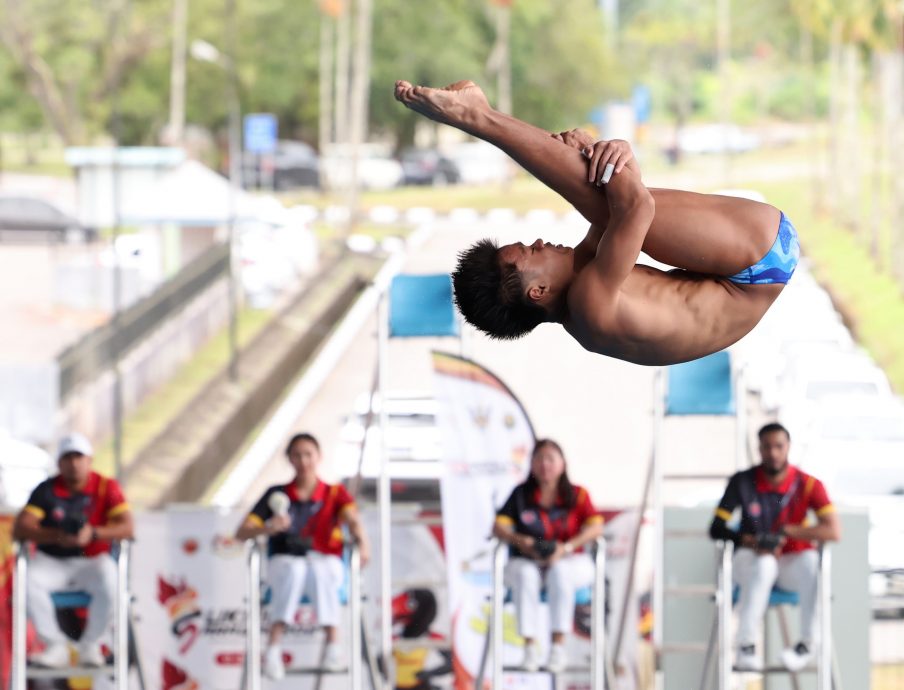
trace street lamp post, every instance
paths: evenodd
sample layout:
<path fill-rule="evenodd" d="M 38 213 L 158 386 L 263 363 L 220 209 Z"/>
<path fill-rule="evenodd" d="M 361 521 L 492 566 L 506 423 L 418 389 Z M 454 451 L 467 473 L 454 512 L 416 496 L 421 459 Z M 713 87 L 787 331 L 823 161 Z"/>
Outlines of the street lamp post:
<path fill-rule="evenodd" d="M 237 312 L 235 252 L 235 234 L 237 210 L 237 190 L 241 189 L 242 179 L 240 128 L 241 113 L 238 93 L 234 55 L 223 55 L 214 45 L 202 40 L 196 40 L 191 43 L 190 50 L 192 57 L 200 61 L 214 64 L 222 68 L 226 75 L 226 97 L 228 108 L 229 189 L 228 196 L 228 262 L 227 269 L 229 328 L 229 378 L 235 383 L 238 379 L 238 357 Z M 233 33 L 231 19 L 229 35 Z M 230 17 L 235 13 L 229 12 Z"/>

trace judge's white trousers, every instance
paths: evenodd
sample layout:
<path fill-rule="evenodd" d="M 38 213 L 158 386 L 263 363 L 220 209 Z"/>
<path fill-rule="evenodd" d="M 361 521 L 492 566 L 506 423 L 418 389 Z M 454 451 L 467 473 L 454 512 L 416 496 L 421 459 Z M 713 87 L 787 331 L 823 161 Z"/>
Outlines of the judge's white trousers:
<path fill-rule="evenodd" d="M 797 592 L 799 598 L 801 621 L 801 641 L 811 646 L 815 641 L 818 568 L 819 553 L 814 549 L 781 555 L 777 558 L 770 554 L 759 555 L 751 548 L 739 548 L 733 556 L 733 580 L 741 589 L 738 603 L 739 625 L 737 639 L 737 646 L 756 644 L 757 632 L 766 612 L 772 588 L 776 586 L 784 590 Z"/>
<path fill-rule="evenodd" d="M 312 551 L 304 556 L 296 556 L 280 554 L 272 556 L 269 561 L 268 582 L 271 588 L 271 604 L 272 620 L 290 625 L 294 622 L 296 612 L 303 596 L 308 596 L 316 612 L 318 624 L 322 626 L 337 626 L 340 620 L 341 608 L 339 592 L 344 576 L 344 567 L 340 557 Z"/>
<path fill-rule="evenodd" d="M 504 570 L 504 584 L 511 589 L 517 617 L 519 635 L 533 640 L 537 635 L 539 614 L 541 603 L 541 589 L 545 584 L 550 615 L 550 629 L 552 633 L 567 633 L 573 629 L 576 590 L 592 585 L 594 574 L 594 564 L 589 555 L 582 553 L 562 557 L 543 573 L 535 561 L 519 557 L 510 558 Z"/>
<path fill-rule="evenodd" d="M 102 636 L 111 622 L 116 588 L 117 570 L 115 561 L 107 554 L 90 557 L 58 558 L 37 550 L 29 560 L 27 590 L 27 610 L 39 637 L 46 643 L 66 643 L 69 639 L 60 628 L 52 598 L 52 593 L 68 591 L 84 591 L 90 595 L 86 626 L 80 639 L 81 643 L 96 643 Z"/>

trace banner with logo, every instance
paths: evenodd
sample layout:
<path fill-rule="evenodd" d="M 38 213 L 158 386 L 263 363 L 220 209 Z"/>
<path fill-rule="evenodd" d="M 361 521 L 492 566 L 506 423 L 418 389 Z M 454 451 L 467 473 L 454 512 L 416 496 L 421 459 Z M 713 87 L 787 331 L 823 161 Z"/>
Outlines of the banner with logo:
<path fill-rule="evenodd" d="M 526 477 L 535 438 L 532 425 L 522 405 L 502 381 L 477 363 L 451 354 L 433 352 L 435 393 L 437 401 L 437 422 L 442 440 L 444 469 L 441 486 L 448 574 L 449 608 L 452 618 L 452 648 L 456 690 L 471 690 L 477 675 L 486 638 L 492 554 L 488 542 L 497 508 L 502 505 L 513 488 Z M 538 688 L 544 685 L 525 685 L 528 679 L 511 687 Z M 518 652 L 516 638 L 511 661 L 517 662 Z"/>
<path fill-rule="evenodd" d="M 135 629 L 147 690 L 234 690 L 240 686 L 245 649 L 247 563 L 244 545 L 231 537 L 244 514 L 206 509 L 190 509 L 138 515 L 136 522 L 136 544 L 133 550 L 131 582 L 137 616 Z M 288 667 L 314 665 L 320 654 L 323 636 L 311 606 L 301 605 L 294 625 L 289 627 L 283 645 Z M 289 676 L 279 683 L 268 682 L 268 688 L 297 690 L 315 687 L 315 677 Z M 342 690 L 348 680 L 343 676 L 328 676 L 322 681 L 321 690 Z M 339 630 L 344 639 L 348 639 L 346 624 Z M 266 606 L 263 612 L 266 630 Z"/>
<path fill-rule="evenodd" d="M 442 437 L 445 469 L 441 483 L 449 586 L 449 608 L 452 618 L 452 644 L 455 690 L 473 690 L 487 638 L 491 589 L 491 555 L 489 537 L 497 508 L 504 503 L 514 486 L 526 479 L 535 436 L 529 417 L 517 398 L 500 379 L 475 362 L 454 355 L 434 352 L 435 390 L 438 404 L 437 421 Z M 625 633 L 616 666 L 618 689 L 635 687 L 637 636 L 637 596 L 628 586 L 631 549 L 636 528 L 637 513 L 612 511 L 607 514 L 607 627 L 610 633 L 624 626 Z M 591 613 L 589 600 L 576 601 L 574 633 L 565 637 L 571 666 L 589 666 Z M 518 666 L 523 658 L 523 640 L 518 634 L 514 608 L 507 604 L 503 614 L 505 666 Z M 506 690 L 547 690 L 552 686 L 549 674 L 506 672 L 503 685 Z M 587 688 L 588 672 L 561 673 L 557 687 L 567 690 Z M 537 640 L 543 650 L 548 651 L 549 637 L 548 609 L 542 607 Z M 608 635 L 610 652 L 614 646 L 613 634 Z"/>

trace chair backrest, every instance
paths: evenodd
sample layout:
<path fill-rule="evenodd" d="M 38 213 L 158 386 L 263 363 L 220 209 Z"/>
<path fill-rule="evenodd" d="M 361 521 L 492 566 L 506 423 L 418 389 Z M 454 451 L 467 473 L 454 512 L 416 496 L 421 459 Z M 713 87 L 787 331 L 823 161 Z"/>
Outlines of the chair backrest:
<path fill-rule="evenodd" d="M 788 605 L 795 606 L 799 604 L 799 594 L 795 591 L 785 590 L 774 586 L 770 592 L 768 606 L 773 607 L 781 605 Z M 740 596 L 740 587 L 736 585 L 732 591 L 732 603 L 736 604 Z"/>
<path fill-rule="evenodd" d="M 392 279 L 389 294 L 389 337 L 459 336 L 459 323 L 453 303 L 451 280 L 449 274 L 410 275 L 401 273 Z"/>
<path fill-rule="evenodd" d="M 721 351 L 700 359 L 667 367 L 667 389 L 665 405 L 665 415 L 734 415 L 736 410 L 733 379 L 730 357 L 728 351 Z"/>
<path fill-rule="evenodd" d="M 61 591 L 59 592 L 53 592 L 51 596 L 53 604 L 56 609 L 71 609 L 86 608 L 90 605 L 91 597 L 87 592 L 81 591 Z"/>

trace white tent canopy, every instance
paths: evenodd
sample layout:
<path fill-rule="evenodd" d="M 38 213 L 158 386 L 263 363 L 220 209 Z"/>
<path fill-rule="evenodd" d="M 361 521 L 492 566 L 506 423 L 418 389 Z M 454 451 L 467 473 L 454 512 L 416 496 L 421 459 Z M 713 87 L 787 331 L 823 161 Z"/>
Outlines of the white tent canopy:
<path fill-rule="evenodd" d="M 285 209 L 273 197 L 255 197 L 242 190 L 234 190 L 234 200 L 230 200 L 231 188 L 229 181 L 197 161 L 187 160 L 160 177 L 136 200 L 122 210 L 122 223 L 134 225 L 169 224 L 182 226 L 213 227 L 227 224 L 230 219 L 230 205 L 234 202 L 236 222 L 254 221 L 280 225 Z"/>

